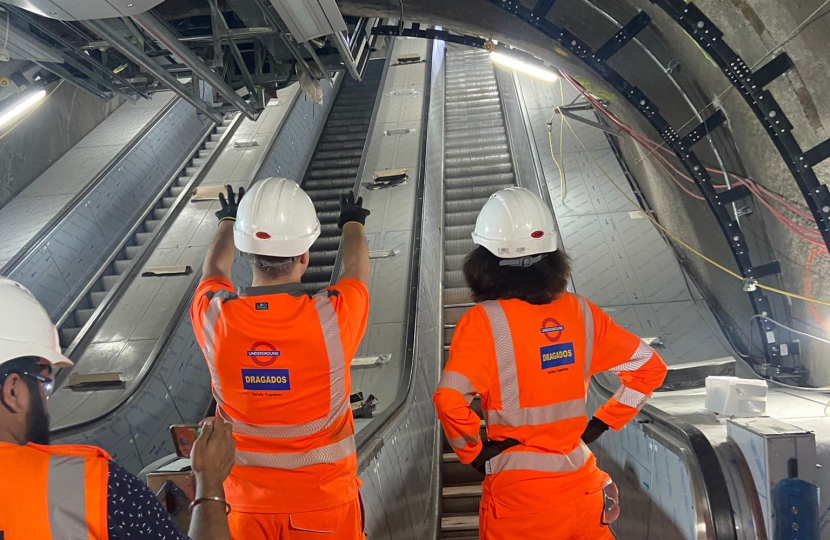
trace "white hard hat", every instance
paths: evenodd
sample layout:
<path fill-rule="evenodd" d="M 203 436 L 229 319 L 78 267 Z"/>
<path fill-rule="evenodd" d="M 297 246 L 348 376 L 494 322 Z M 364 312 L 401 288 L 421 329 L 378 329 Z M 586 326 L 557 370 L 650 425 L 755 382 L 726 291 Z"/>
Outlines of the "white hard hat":
<path fill-rule="evenodd" d="M 68 367 L 74 364 L 62 354 L 57 330 L 46 311 L 32 294 L 22 285 L 9 279 L 0 277 L 0 349 L 0 365 L 15 359 L 30 356 L 44 359 L 56 367 Z"/>
<path fill-rule="evenodd" d="M 483 247 L 501 259 L 524 257 L 557 251 L 557 235 L 553 215 L 538 195 L 524 188 L 510 187 L 494 193 L 482 208 L 478 216 L 472 238 L 474 243 Z"/>
<path fill-rule="evenodd" d="M 244 196 L 240 202 L 234 227 L 234 243 L 239 251 L 250 254 L 280 257 L 294 257 L 306 253 L 321 233 L 321 226 L 311 199 L 295 182 L 282 178 L 269 178 L 257 182 Z"/>

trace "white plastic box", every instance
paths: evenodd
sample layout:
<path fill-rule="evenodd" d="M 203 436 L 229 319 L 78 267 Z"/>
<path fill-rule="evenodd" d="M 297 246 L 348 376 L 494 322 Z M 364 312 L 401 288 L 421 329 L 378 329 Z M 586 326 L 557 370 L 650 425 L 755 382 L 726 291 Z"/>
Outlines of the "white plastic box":
<path fill-rule="evenodd" d="M 705 408 L 723 416 L 746 417 L 762 416 L 765 414 L 767 390 L 767 385 L 766 381 L 726 376 L 708 376 L 706 380 L 706 391 Z"/>

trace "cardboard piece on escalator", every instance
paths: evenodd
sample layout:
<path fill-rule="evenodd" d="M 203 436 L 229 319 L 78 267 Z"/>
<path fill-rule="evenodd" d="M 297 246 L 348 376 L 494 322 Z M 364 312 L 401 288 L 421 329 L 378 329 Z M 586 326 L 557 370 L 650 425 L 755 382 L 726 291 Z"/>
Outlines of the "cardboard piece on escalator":
<path fill-rule="evenodd" d="M 106 388 L 115 386 L 119 386 L 124 383 L 120 372 L 98 373 L 94 373 L 82 374 L 74 372 L 70 374 L 65 388 L 76 389 L 93 389 L 99 387 Z"/>
<path fill-rule="evenodd" d="M 225 193 L 227 188 L 223 185 L 212 185 L 210 186 L 201 186 L 194 189 L 191 194 L 191 202 L 208 201 L 219 201 L 219 193 Z"/>
<path fill-rule="evenodd" d="M 421 55 L 418 53 L 412 53 L 406 54 L 399 55 L 397 59 L 399 64 L 404 64 L 415 63 L 421 61 Z"/>
<path fill-rule="evenodd" d="M 145 267 L 141 275 L 144 277 L 153 276 L 163 276 L 186 275 L 190 273 L 192 267 L 185 265 L 180 266 L 165 266 Z"/>

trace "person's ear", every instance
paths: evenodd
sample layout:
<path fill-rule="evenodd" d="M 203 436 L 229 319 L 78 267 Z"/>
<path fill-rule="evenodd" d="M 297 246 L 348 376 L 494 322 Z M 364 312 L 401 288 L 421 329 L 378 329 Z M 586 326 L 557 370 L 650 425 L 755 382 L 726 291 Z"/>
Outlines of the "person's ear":
<path fill-rule="evenodd" d="M 310 252 L 308 251 L 301 255 L 297 258 L 297 262 L 302 266 L 306 266 L 309 264 L 310 256 Z"/>
<path fill-rule="evenodd" d="M 24 411 L 27 398 L 27 389 L 25 383 L 19 374 L 13 373 L 6 378 L 0 390 L 0 397 L 7 410 L 13 413 L 19 413 Z"/>

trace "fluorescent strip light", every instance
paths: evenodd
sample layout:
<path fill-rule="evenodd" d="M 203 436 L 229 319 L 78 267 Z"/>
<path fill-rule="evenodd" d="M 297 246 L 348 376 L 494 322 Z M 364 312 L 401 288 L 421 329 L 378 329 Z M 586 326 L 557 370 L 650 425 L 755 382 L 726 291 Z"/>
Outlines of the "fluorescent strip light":
<path fill-rule="evenodd" d="M 46 90 L 39 90 L 19 103 L 8 108 L 0 113 L 0 127 L 2 127 L 13 119 L 20 115 L 40 101 L 46 96 Z"/>
<path fill-rule="evenodd" d="M 540 67 L 517 59 L 501 53 L 491 51 L 490 56 L 491 61 L 497 64 L 507 67 L 536 78 L 549 82 L 553 82 L 558 79 L 558 75 L 552 71 Z"/>

